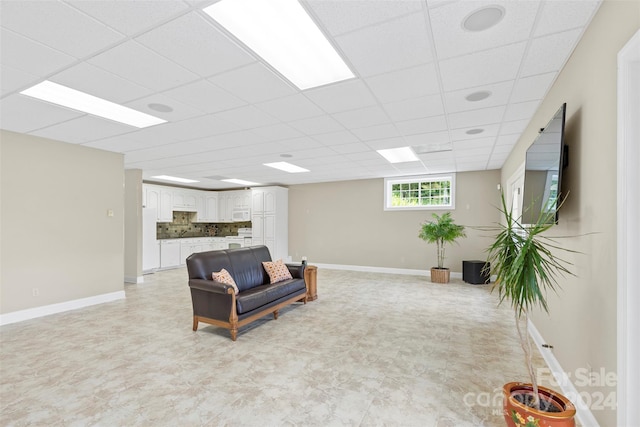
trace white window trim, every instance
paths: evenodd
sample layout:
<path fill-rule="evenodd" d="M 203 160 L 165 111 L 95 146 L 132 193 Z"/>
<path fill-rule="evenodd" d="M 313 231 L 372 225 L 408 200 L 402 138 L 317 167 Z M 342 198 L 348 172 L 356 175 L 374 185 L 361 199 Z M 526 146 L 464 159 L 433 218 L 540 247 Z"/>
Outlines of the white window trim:
<path fill-rule="evenodd" d="M 398 211 L 421 210 L 455 210 L 456 182 L 456 173 L 450 173 L 448 174 L 420 175 L 410 176 L 392 177 L 384 178 L 384 191 L 383 206 L 385 211 Z M 451 204 L 447 205 L 435 206 L 391 206 L 391 197 L 392 193 L 391 188 L 393 184 L 417 182 L 422 181 L 438 181 L 447 180 L 448 178 L 451 182 Z"/>

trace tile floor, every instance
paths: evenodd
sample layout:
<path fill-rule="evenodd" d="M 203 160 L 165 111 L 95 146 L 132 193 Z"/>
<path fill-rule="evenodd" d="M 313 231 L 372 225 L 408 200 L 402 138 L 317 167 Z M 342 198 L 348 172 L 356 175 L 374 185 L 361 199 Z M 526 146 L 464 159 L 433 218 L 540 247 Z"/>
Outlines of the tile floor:
<path fill-rule="evenodd" d="M 203 324 L 193 333 L 191 303 L 185 268 L 145 276 L 145 284 L 125 285 L 127 299 L 1 327 L 0 426 L 432 426 L 437 427 L 502 426 L 500 387 L 504 382 L 528 379 L 509 307 L 499 306 L 488 285 L 470 285 L 454 279 L 448 284 L 433 284 L 423 277 L 318 269 L 318 299 L 305 305 L 297 304 L 282 310 L 278 321 L 269 316 L 241 329 L 236 343 L 231 341 L 227 330 Z M 543 368 L 544 362 L 536 352 L 535 364 Z"/>

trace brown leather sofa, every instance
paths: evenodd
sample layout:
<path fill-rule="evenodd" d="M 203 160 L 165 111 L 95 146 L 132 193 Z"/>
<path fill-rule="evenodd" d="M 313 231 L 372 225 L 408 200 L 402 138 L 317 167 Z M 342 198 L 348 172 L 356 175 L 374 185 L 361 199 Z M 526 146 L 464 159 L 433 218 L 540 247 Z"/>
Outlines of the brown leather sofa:
<path fill-rule="evenodd" d="M 279 309 L 299 301 L 307 303 L 307 287 L 304 280 L 304 265 L 296 264 L 286 264 L 293 278 L 291 279 L 271 284 L 269 276 L 261 264 L 272 260 L 267 246 L 252 247 L 195 253 L 188 257 L 186 261 L 193 306 L 193 331 L 197 330 L 199 322 L 220 326 L 229 329 L 233 342 L 237 337 L 238 328 L 271 313 L 277 320 Z M 225 268 L 232 276 L 239 290 L 238 296 L 232 286 L 212 280 L 212 273 L 220 271 Z"/>

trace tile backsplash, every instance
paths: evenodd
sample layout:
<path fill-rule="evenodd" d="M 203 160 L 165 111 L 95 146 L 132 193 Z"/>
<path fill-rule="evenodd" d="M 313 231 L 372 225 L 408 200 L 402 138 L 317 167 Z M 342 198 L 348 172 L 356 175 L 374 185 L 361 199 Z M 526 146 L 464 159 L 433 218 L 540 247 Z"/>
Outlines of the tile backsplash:
<path fill-rule="evenodd" d="M 162 239 L 196 237 L 217 237 L 236 236 L 239 228 L 251 228 L 251 222 L 218 223 L 199 223 L 195 222 L 197 217 L 195 212 L 189 212 L 173 211 L 173 221 L 170 223 L 157 223 L 157 238 Z"/>

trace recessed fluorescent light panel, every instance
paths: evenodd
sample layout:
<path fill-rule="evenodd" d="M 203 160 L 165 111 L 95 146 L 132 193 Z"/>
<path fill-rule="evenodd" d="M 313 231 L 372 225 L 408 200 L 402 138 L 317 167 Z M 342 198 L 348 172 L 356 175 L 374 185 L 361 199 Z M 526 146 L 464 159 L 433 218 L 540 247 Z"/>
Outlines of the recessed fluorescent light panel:
<path fill-rule="evenodd" d="M 292 164 L 287 162 L 276 162 L 272 163 L 267 163 L 263 165 L 266 166 L 278 169 L 287 172 L 292 173 L 296 173 L 309 172 L 309 170 Z"/>
<path fill-rule="evenodd" d="M 88 94 L 47 80 L 44 81 L 21 92 L 21 94 L 83 112 L 139 128 L 143 128 L 167 122 L 167 121 Z"/>
<path fill-rule="evenodd" d="M 298 87 L 303 90 L 355 77 L 352 72 L 297 0 L 222 0 L 204 9 L 205 12 Z"/>
<path fill-rule="evenodd" d="M 244 185 L 260 185 L 259 183 L 238 179 L 222 179 L 222 181 L 235 184 Z"/>
<path fill-rule="evenodd" d="M 377 150 L 378 153 L 391 163 L 401 163 L 406 162 L 419 161 L 419 159 L 410 147 L 402 147 L 400 148 Z"/>
<path fill-rule="evenodd" d="M 189 179 L 183 178 L 164 175 L 159 175 L 161 176 L 153 176 L 150 178 L 156 179 L 175 182 L 184 183 L 195 183 L 200 181 Z"/>

